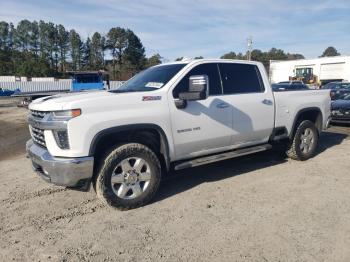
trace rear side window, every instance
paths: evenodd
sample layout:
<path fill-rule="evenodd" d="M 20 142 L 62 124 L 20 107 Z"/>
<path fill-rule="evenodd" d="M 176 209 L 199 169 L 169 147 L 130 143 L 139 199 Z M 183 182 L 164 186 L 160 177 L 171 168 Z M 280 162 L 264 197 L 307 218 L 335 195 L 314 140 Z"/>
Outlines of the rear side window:
<path fill-rule="evenodd" d="M 264 88 L 261 77 L 260 73 L 257 66 L 248 64 L 228 63 L 219 64 L 220 71 L 223 87 L 224 94 L 254 93 L 264 92 Z"/>
<path fill-rule="evenodd" d="M 309 88 L 305 85 L 303 84 L 296 84 L 294 89 L 299 90 L 305 90 Z"/>
<path fill-rule="evenodd" d="M 220 95 L 222 94 L 222 90 L 220 82 L 220 78 L 218 68 L 216 63 L 209 63 L 205 64 L 201 64 L 195 67 L 188 72 L 177 85 L 174 89 L 173 92 L 173 97 L 178 99 L 179 93 L 188 91 L 189 85 L 189 77 L 195 75 L 207 75 L 209 78 L 209 95 Z"/>

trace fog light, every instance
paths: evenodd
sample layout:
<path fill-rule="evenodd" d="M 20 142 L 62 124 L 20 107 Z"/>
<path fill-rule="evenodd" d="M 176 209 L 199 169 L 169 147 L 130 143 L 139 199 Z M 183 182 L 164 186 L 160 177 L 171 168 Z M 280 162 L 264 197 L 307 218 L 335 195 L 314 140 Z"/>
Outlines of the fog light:
<path fill-rule="evenodd" d="M 53 131 L 56 142 L 58 146 L 62 149 L 69 149 L 69 143 L 67 131 L 63 130 L 59 130 L 57 131 Z"/>

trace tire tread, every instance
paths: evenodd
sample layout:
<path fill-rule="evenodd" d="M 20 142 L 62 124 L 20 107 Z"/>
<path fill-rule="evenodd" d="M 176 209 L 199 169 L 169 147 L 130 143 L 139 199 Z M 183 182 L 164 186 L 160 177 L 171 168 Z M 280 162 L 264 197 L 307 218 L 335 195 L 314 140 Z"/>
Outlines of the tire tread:
<path fill-rule="evenodd" d="M 120 210 L 127 210 L 139 207 L 144 205 L 148 203 L 153 197 L 156 193 L 160 182 L 161 166 L 158 158 L 155 153 L 143 144 L 133 143 L 124 144 L 118 145 L 115 149 L 110 152 L 104 162 L 101 166 L 98 176 L 96 180 L 96 191 L 98 198 L 102 200 L 103 202 Z M 130 201 L 129 204 L 121 203 L 112 200 L 109 196 L 109 188 L 105 185 L 106 171 L 113 162 L 118 158 L 123 155 L 128 155 L 136 151 L 143 151 L 151 160 L 155 165 L 159 176 L 156 180 L 155 186 L 151 187 L 147 195 L 140 201 Z"/>
<path fill-rule="evenodd" d="M 305 120 L 301 122 L 300 122 L 294 134 L 294 135 L 293 139 L 286 152 L 287 156 L 293 160 L 302 161 L 306 160 L 313 156 L 315 152 L 312 152 L 311 156 L 307 157 L 304 156 L 300 154 L 297 150 L 298 146 L 297 145 L 297 141 L 299 138 L 299 134 L 303 128 L 307 125 L 308 125 L 316 130 L 317 133 L 317 130 L 313 122 L 309 120 Z M 317 138 L 317 143 L 318 145 L 318 136 Z M 317 149 L 317 145 L 316 146 Z"/>

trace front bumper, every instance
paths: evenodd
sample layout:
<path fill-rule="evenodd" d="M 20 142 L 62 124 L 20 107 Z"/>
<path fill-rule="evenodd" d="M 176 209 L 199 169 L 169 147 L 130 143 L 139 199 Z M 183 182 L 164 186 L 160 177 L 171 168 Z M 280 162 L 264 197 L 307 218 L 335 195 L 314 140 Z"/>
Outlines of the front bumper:
<path fill-rule="evenodd" d="M 91 180 L 93 173 L 93 167 L 94 157 L 85 157 L 69 158 L 57 157 L 51 156 L 49 152 L 45 148 L 41 147 L 29 140 L 26 144 L 26 149 L 28 158 L 30 158 L 32 162 L 33 168 L 45 181 L 61 186 L 72 187 L 81 187 L 85 186 L 87 182 Z"/>

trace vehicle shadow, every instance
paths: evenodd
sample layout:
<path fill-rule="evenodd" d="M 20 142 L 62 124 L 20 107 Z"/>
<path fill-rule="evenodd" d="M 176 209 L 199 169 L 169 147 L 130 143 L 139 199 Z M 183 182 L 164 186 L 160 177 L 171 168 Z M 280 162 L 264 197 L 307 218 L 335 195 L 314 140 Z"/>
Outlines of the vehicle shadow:
<path fill-rule="evenodd" d="M 29 130 L 25 122 L 13 122 L 0 120 L 0 161 L 10 158 L 17 155 L 24 154 L 25 152 L 25 145 L 26 141 L 30 139 L 30 135 Z M 1 113 L 0 116 L 1 118 Z"/>
<path fill-rule="evenodd" d="M 8 97 L 0 97 L 0 108 L 6 108 L 13 107 L 17 107 L 17 106 L 19 103 L 20 99 L 16 98 Z"/>
<path fill-rule="evenodd" d="M 195 187 L 203 183 L 213 182 L 248 173 L 252 171 L 276 165 L 281 164 L 287 161 L 284 155 L 274 150 L 267 151 L 247 156 L 231 159 L 197 167 L 186 169 L 178 171 L 174 171 L 169 174 L 162 180 L 159 191 L 153 202 L 157 202 Z"/>
<path fill-rule="evenodd" d="M 335 132 L 326 131 L 328 132 L 323 132 L 320 137 L 320 145 L 319 145 L 317 154 L 319 154 L 334 146 L 341 144 L 343 141 L 344 140 L 348 138 L 348 134 Z"/>
<path fill-rule="evenodd" d="M 193 168 L 186 169 L 179 171 L 173 171 L 164 178 L 162 180 L 158 193 L 153 202 L 157 202 L 193 188 L 203 183 L 208 183 L 222 180 L 240 175 L 243 175 L 252 171 L 282 164 L 288 161 L 286 155 L 281 151 L 281 147 L 276 147 L 274 149 L 259 153 L 232 159 L 218 162 Z M 347 138 L 348 135 L 340 133 L 330 132 L 326 132 L 322 134 L 319 148 L 317 154 L 319 154 L 332 147 L 341 144 L 343 140 Z"/>

